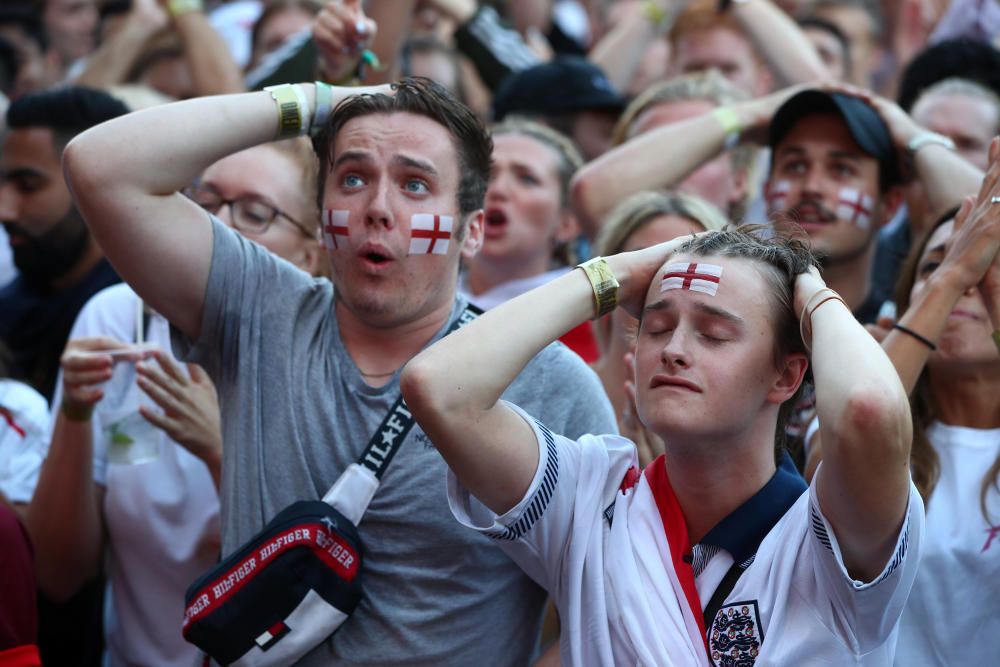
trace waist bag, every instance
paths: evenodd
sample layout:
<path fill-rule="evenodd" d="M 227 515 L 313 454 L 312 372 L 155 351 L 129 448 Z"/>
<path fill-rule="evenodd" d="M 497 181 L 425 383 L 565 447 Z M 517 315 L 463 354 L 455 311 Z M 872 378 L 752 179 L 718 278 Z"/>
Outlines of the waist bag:
<path fill-rule="evenodd" d="M 396 399 L 356 464 L 352 462 L 321 500 L 298 501 L 281 511 L 252 539 L 189 586 L 185 596 L 184 638 L 221 665 L 260 666 L 279 666 L 292 664 L 333 634 L 357 607 L 363 592 L 363 546 L 356 528 L 376 491 L 383 474 L 413 426 L 414 421 L 401 396 Z M 473 319 L 480 312 L 469 305 L 445 333 L 450 333 Z"/>

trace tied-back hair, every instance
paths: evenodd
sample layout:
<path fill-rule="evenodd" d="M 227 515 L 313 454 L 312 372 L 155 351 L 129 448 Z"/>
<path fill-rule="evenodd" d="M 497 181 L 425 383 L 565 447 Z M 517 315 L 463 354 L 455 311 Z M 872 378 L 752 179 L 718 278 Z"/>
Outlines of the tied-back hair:
<path fill-rule="evenodd" d="M 492 141 L 488 132 L 476 115 L 442 86 L 425 77 L 407 77 L 393 84 L 394 95 L 374 94 L 363 94 L 347 98 L 338 104 L 325 127 L 313 145 L 320 161 L 317 195 L 318 206 L 322 209 L 323 187 L 330 167 L 335 159 L 334 150 L 337 135 L 346 124 L 354 119 L 374 114 L 408 113 L 426 117 L 438 123 L 448 131 L 458 157 L 460 177 L 457 204 L 462 220 L 460 234 L 464 235 L 468 215 L 483 207 L 491 166 Z"/>
<path fill-rule="evenodd" d="M 808 245 L 800 239 L 778 232 L 765 225 L 739 225 L 695 237 L 680 246 L 676 252 L 705 256 L 735 257 L 753 261 L 763 266 L 762 275 L 765 279 L 771 299 L 775 338 L 773 357 L 776 368 L 787 354 L 806 352 L 799 330 L 798 315 L 794 309 L 794 289 L 796 278 L 818 264 Z M 780 406 L 775 435 L 775 455 L 777 461 L 787 445 L 785 427 L 803 391 L 801 384 L 793 396 Z"/>
<path fill-rule="evenodd" d="M 940 415 L 930 390 L 929 366 L 925 365 L 910 396 L 911 415 L 913 428 L 913 441 L 911 449 L 911 476 L 926 506 L 930 501 L 940 477 L 940 458 L 927 436 L 927 429 Z M 916 281 L 916 271 L 929 239 L 938 228 L 954 218 L 958 211 L 956 207 L 938 219 L 927 231 L 920 242 L 915 244 L 901 269 L 896 291 L 896 300 L 900 313 L 905 313 L 910 305 L 910 294 Z M 991 487 L 1000 493 L 1000 453 L 991 466 L 985 473 L 980 486 L 980 509 L 986 522 L 991 524 L 986 501 Z"/>
<path fill-rule="evenodd" d="M 632 195 L 620 202 L 608 215 L 606 222 L 602 227 L 595 244 L 597 255 L 608 256 L 622 252 L 629 238 L 653 219 L 662 216 L 676 216 L 696 223 L 706 231 L 714 231 L 721 230 L 729 224 L 723 214 L 712 204 L 692 194 L 679 192 L 643 191 Z"/>

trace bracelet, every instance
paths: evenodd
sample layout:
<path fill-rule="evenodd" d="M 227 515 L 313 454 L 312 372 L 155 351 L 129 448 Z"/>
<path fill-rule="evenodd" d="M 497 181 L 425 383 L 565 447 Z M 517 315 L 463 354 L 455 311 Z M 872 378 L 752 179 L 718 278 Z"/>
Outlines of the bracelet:
<path fill-rule="evenodd" d="M 278 108 L 278 127 L 277 138 L 282 139 L 299 136 L 306 133 L 307 129 L 306 123 L 305 96 L 300 87 L 289 84 L 281 84 L 265 88 L 275 102 Z"/>
<path fill-rule="evenodd" d="M 63 416 L 70 421 L 77 422 L 87 422 L 91 419 L 94 409 L 94 405 L 73 405 L 64 401 L 61 403 L 60 410 Z"/>
<path fill-rule="evenodd" d="M 204 12 L 204 7 L 203 0 L 170 0 L 167 7 L 170 16 L 175 17 L 184 14 L 194 12 Z"/>
<path fill-rule="evenodd" d="M 739 142 L 742 129 L 739 117 L 731 107 L 724 106 L 716 108 L 712 111 L 712 115 L 719 123 L 725 133 L 724 148 L 729 151 L 736 146 Z"/>
<path fill-rule="evenodd" d="M 898 330 L 910 336 L 923 344 L 932 351 L 936 351 L 936 344 L 927 338 L 909 328 L 895 322 L 892 327 L 893 329 Z"/>
<path fill-rule="evenodd" d="M 311 124 L 311 132 L 316 135 L 324 129 L 332 112 L 333 93 L 331 84 L 320 81 L 315 81 L 315 109 Z"/>
<path fill-rule="evenodd" d="M 576 266 L 584 271 L 591 284 L 593 290 L 596 314 L 595 319 L 613 311 L 618 304 L 620 285 L 606 261 L 603 257 L 595 257 Z"/>
<path fill-rule="evenodd" d="M 1000 353 L 1000 329 L 993 331 L 991 335 L 994 342 L 997 348 L 998 353 Z"/>
<path fill-rule="evenodd" d="M 803 344 L 807 352 L 811 352 L 811 323 L 813 315 L 822 305 L 829 301 L 834 300 L 840 301 L 847 308 L 847 304 L 837 292 L 830 288 L 822 288 L 812 295 L 803 308 L 799 316 L 800 334 Z M 822 299 L 814 306 L 810 308 L 811 303 L 824 293 L 829 293 L 826 297 Z M 805 325 L 808 321 L 808 327 Z"/>

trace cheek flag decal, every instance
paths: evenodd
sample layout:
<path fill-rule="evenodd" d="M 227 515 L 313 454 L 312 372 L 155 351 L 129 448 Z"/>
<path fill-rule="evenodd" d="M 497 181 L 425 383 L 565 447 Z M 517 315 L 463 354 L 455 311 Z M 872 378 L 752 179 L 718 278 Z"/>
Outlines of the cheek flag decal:
<path fill-rule="evenodd" d="M 323 239 L 325 247 L 329 250 L 333 250 L 346 248 L 349 236 L 348 227 L 348 211 L 327 209 L 323 214 Z"/>
<path fill-rule="evenodd" d="M 785 180 L 781 180 L 771 185 L 770 183 L 765 190 L 765 197 L 768 214 L 772 214 L 783 211 L 787 208 L 787 201 L 791 186 L 789 181 Z"/>
<path fill-rule="evenodd" d="M 453 218 L 449 216 L 429 214 L 414 214 L 411 219 L 411 236 L 409 254 L 447 254 L 453 228 Z"/>
<path fill-rule="evenodd" d="M 864 194 L 853 188 L 843 188 L 840 192 L 836 212 L 838 219 L 847 221 L 861 229 L 869 229 L 874 202 L 872 197 Z"/>
<path fill-rule="evenodd" d="M 704 263 L 673 263 L 667 266 L 661 282 L 660 293 L 673 289 L 684 289 L 704 293 L 710 296 L 716 295 L 723 270 L 721 266 Z"/>

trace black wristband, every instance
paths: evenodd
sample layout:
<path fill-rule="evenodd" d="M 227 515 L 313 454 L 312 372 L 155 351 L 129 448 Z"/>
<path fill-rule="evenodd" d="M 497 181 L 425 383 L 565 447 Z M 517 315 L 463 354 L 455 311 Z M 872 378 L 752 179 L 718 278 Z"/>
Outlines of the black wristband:
<path fill-rule="evenodd" d="M 927 338 L 908 328 L 900 324 L 895 323 L 892 328 L 907 334 L 925 345 L 932 351 L 936 351 L 936 344 Z"/>

